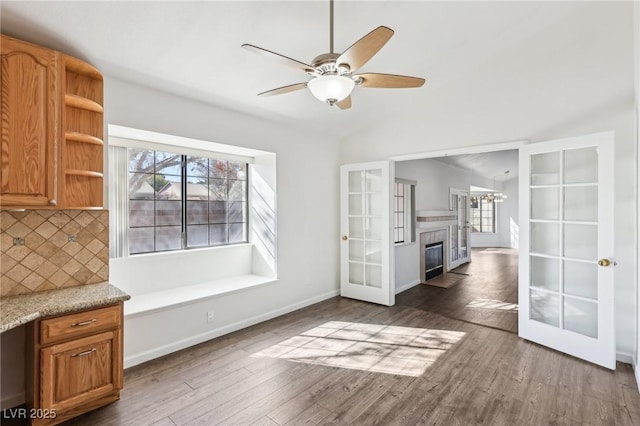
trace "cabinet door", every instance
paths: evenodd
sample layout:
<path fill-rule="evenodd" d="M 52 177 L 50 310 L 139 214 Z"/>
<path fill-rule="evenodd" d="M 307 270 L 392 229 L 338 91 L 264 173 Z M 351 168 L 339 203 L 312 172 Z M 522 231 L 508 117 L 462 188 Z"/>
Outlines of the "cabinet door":
<path fill-rule="evenodd" d="M 0 46 L 1 60 L 1 154 L 0 205 L 42 206 L 56 204 L 57 150 L 60 116 L 58 60 L 58 55 L 53 51 L 28 44 L 2 35 Z"/>
<path fill-rule="evenodd" d="M 106 395 L 121 387 L 119 383 L 121 367 L 119 362 L 120 344 L 119 331 L 115 330 L 41 349 L 41 408 L 61 411 L 76 407 Z"/>

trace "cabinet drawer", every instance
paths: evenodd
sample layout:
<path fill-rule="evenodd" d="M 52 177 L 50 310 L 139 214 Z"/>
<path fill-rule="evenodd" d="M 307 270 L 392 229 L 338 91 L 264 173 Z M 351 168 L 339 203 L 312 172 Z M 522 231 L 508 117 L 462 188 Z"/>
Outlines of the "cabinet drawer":
<path fill-rule="evenodd" d="M 41 344 L 46 344 L 95 332 L 119 326 L 121 319 L 121 310 L 119 304 L 114 306 L 76 313 L 55 318 L 47 319 L 41 321 Z"/>

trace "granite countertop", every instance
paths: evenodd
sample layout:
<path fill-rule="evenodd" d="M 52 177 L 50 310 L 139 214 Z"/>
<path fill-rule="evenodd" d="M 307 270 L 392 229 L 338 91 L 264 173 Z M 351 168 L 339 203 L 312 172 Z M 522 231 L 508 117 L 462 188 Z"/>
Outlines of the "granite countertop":
<path fill-rule="evenodd" d="M 4 297 L 0 298 L 0 333 L 6 331 L 42 317 L 69 313 L 113 304 L 130 299 L 129 295 L 105 281 L 104 283 L 85 285 L 54 290 Z"/>

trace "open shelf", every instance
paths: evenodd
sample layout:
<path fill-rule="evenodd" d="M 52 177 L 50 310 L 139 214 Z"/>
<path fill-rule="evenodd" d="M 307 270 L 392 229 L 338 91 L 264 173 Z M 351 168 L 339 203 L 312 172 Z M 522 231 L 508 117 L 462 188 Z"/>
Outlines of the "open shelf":
<path fill-rule="evenodd" d="M 94 136 L 76 132 L 66 131 L 65 136 L 66 140 L 69 141 L 103 146 L 104 142 L 99 138 Z"/>
<path fill-rule="evenodd" d="M 103 177 L 103 173 L 99 172 L 84 170 L 73 169 L 69 169 L 65 171 L 65 175 L 90 177 L 101 178 Z"/>
<path fill-rule="evenodd" d="M 64 178 L 66 191 L 65 196 L 65 205 L 71 208 L 75 207 L 90 208 L 101 208 L 103 205 L 103 181 L 101 173 L 79 170 L 67 170 Z"/>
<path fill-rule="evenodd" d="M 66 207 L 100 208 L 103 206 L 103 185 L 104 181 L 103 172 L 104 145 L 103 134 L 103 78 L 99 71 L 92 66 L 76 58 L 65 56 L 64 62 L 65 94 L 64 124 L 65 128 L 65 142 L 62 147 L 63 192 L 62 198 Z"/>
<path fill-rule="evenodd" d="M 65 64 L 66 70 L 70 71 L 87 76 L 94 79 L 102 80 L 103 78 L 101 74 L 97 69 L 90 65 L 78 59 L 69 56 L 65 56 Z"/>
<path fill-rule="evenodd" d="M 86 110 L 102 114 L 103 112 L 103 107 L 99 104 L 91 100 L 77 95 L 69 94 L 65 94 L 65 104 L 68 106 Z"/>

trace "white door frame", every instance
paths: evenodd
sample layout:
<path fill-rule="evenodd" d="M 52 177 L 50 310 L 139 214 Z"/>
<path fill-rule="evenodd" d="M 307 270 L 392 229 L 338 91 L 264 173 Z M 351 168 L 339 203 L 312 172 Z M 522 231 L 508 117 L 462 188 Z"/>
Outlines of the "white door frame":
<path fill-rule="evenodd" d="M 466 147 L 449 149 L 434 151 L 429 151 L 411 154 L 392 156 L 388 159 L 398 162 L 399 161 L 404 161 L 435 158 L 449 156 L 469 154 L 475 154 L 510 150 L 519 149 L 523 146 L 529 144 L 529 140 L 516 140 L 518 141 L 505 142 Z"/>

